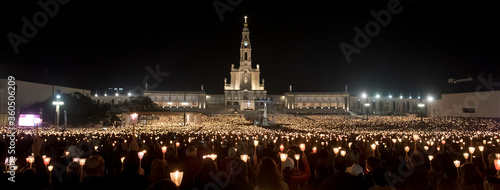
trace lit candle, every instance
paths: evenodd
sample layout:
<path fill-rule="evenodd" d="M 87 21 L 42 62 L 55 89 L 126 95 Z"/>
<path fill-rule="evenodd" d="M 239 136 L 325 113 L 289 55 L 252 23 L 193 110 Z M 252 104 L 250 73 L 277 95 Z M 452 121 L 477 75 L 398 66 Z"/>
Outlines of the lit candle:
<path fill-rule="evenodd" d="M 240 156 L 241 160 L 244 160 L 242 161 L 247 162 L 248 158 L 248 155 L 247 154 L 243 154 L 241 155 Z"/>
<path fill-rule="evenodd" d="M 283 152 L 284 150 L 284 145 L 280 145 L 280 152 Z"/>
<path fill-rule="evenodd" d="M 428 151 L 429 147 L 428 146 L 424 146 L 424 150 L 427 151 Z"/>
<path fill-rule="evenodd" d="M 79 160 L 79 164 L 82 166 L 85 165 L 86 159 L 84 158 L 80 158 Z"/>
<path fill-rule="evenodd" d="M 180 144 L 179 142 L 176 142 L 176 146 L 177 148 L 181 145 Z"/>
<path fill-rule="evenodd" d="M 497 171 L 500 171 L 500 159 L 496 159 L 495 161 L 494 159 L 494 164 Z"/>
<path fill-rule="evenodd" d="M 346 155 L 346 151 L 345 150 L 341 150 L 341 152 L 340 150 L 341 156 L 345 156 Z"/>
<path fill-rule="evenodd" d="M 162 149 L 162 153 L 164 153 L 165 154 L 167 150 L 167 148 L 168 147 L 164 146 L 160 149 Z"/>
<path fill-rule="evenodd" d="M 495 153 L 495 155 L 496 159 L 500 159 L 500 153 Z"/>
<path fill-rule="evenodd" d="M 51 158 L 50 157 L 46 157 L 42 160 L 44 160 L 44 165 L 46 165 L 47 166 L 50 162 Z"/>
<path fill-rule="evenodd" d="M 287 161 L 285 160 L 288 158 L 288 154 L 284 153 L 282 153 L 281 152 L 280 157 L 281 162 Z"/>
<path fill-rule="evenodd" d="M 142 152 L 138 152 L 138 156 L 141 160 L 143 158 L 144 154 L 144 152 L 140 151 Z"/>
<path fill-rule="evenodd" d="M 371 144 L 371 148 L 374 152 L 376 148 L 376 145 L 375 144 Z"/>
<path fill-rule="evenodd" d="M 183 172 L 175 171 L 177 172 L 171 172 L 170 175 L 171 178 L 174 183 L 178 186 L 180 186 L 183 176 Z"/>
<path fill-rule="evenodd" d="M 475 152 L 475 147 L 469 147 L 469 151 L 471 155 L 472 154 Z"/>
<path fill-rule="evenodd" d="M 294 158 L 297 160 L 301 159 L 300 158 L 300 154 L 294 154 Z"/>
<path fill-rule="evenodd" d="M 68 156 L 70 152 L 68 151 L 65 152 L 66 158 Z"/>
<path fill-rule="evenodd" d="M 79 163 L 79 158 L 73 158 L 73 162 L 75 162 Z"/>
<path fill-rule="evenodd" d="M 258 146 L 259 142 L 258 140 L 254 140 L 254 144 L 255 148 Z"/>
<path fill-rule="evenodd" d="M 303 153 L 304 152 L 306 147 L 305 144 L 300 144 L 300 149 Z"/>
<path fill-rule="evenodd" d="M 454 162 L 455 167 L 459 168 L 460 166 L 460 160 L 456 160 L 452 162 Z"/>
<path fill-rule="evenodd" d="M 339 153 L 339 149 L 336 147 L 334 148 L 333 149 L 334 153 L 337 155 Z"/>
<path fill-rule="evenodd" d="M 484 149 L 484 146 L 478 146 L 478 148 L 482 153 Z"/>
<path fill-rule="evenodd" d="M 463 155 L 466 161 L 468 159 L 469 155 L 468 153 L 463 153 Z"/>
<path fill-rule="evenodd" d="M 433 155 L 429 155 L 428 157 L 430 162 L 431 161 L 433 160 Z"/>
<path fill-rule="evenodd" d="M 317 149 L 318 148 L 314 147 L 312 149 L 313 153 L 316 153 Z"/>
<path fill-rule="evenodd" d="M 215 161 L 215 160 L 217 157 L 217 155 L 215 154 L 211 154 L 210 157 L 211 159 Z"/>
<path fill-rule="evenodd" d="M 460 160 L 457 160 L 453 161 L 455 166 L 457 169 L 457 180 L 459 178 L 459 174 Z"/>
<path fill-rule="evenodd" d="M 405 147 L 405 152 L 408 153 L 410 149 L 410 147 L 408 146 Z"/>
<path fill-rule="evenodd" d="M 50 166 L 49 164 L 48 169 L 50 173 L 53 169 L 53 166 L 51 165 Z"/>

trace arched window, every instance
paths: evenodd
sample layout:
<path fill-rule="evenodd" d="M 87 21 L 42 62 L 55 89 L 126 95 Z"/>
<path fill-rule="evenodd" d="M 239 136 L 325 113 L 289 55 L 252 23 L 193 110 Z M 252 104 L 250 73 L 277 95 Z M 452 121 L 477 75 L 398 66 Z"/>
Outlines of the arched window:
<path fill-rule="evenodd" d="M 245 52 L 244 60 L 247 60 L 247 52 Z"/>

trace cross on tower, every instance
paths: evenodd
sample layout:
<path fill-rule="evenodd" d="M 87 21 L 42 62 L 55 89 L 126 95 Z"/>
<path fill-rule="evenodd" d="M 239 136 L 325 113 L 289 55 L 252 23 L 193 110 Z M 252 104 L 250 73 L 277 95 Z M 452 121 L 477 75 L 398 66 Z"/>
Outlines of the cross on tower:
<path fill-rule="evenodd" d="M 244 18 L 245 20 L 245 24 L 247 24 L 247 18 L 249 17 L 245 16 Z"/>

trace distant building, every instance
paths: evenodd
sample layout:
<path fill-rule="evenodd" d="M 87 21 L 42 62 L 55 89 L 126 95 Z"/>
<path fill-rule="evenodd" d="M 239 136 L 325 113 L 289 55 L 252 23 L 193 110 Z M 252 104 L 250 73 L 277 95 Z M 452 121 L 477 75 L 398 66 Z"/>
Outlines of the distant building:
<path fill-rule="evenodd" d="M 44 101 L 50 98 L 54 98 L 56 94 L 72 94 L 76 92 L 80 92 L 86 96 L 90 96 L 91 93 L 90 90 L 53 85 L 37 83 L 18 80 L 15 80 L 15 93 L 16 91 L 15 100 L 15 104 L 17 117 L 21 113 L 23 109 L 32 105 L 38 102 Z M 8 124 L 8 107 L 7 103 L 8 93 L 8 79 L 0 79 L 0 124 L 4 125 Z"/>
<path fill-rule="evenodd" d="M 438 117 L 446 118 L 451 117 L 463 117 L 486 118 L 500 118 L 500 91 L 482 91 L 480 92 L 452 93 L 448 94 L 442 94 L 442 98 L 436 101 L 429 107 L 431 116 Z"/>

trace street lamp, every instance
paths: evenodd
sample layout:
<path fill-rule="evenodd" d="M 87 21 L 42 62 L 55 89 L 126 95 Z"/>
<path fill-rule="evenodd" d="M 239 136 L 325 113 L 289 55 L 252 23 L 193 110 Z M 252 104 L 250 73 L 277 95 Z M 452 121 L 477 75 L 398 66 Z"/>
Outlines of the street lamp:
<path fill-rule="evenodd" d="M 60 95 L 57 95 L 55 100 L 51 103 L 56 106 L 56 118 L 55 122 L 56 126 L 56 131 L 58 131 L 59 127 L 59 107 L 65 104 L 64 103 L 60 98 L 61 98 Z"/>
<path fill-rule="evenodd" d="M 366 119 L 368 120 L 368 116 L 369 112 L 368 111 L 370 104 L 371 103 L 365 103 L 364 106 L 365 104 L 367 117 Z"/>
<path fill-rule="evenodd" d="M 130 115 L 132 122 L 133 128 L 133 132 L 135 136 L 135 128 L 134 121 L 136 121 L 138 117 L 138 114 L 136 113 L 134 113 Z"/>
<path fill-rule="evenodd" d="M 425 104 L 423 103 L 419 103 L 418 106 L 421 110 L 421 125 L 423 125 L 423 109 L 425 106 Z"/>
<path fill-rule="evenodd" d="M 182 102 L 181 105 L 183 106 L 183 110 L 184 114 L 183 113 L 184 117 L 184 120 L 183 125 L 186 126 L 186 114 L 185 109 L 187 104 L 188 106 L 188 103 L 186 102 Z"/>

